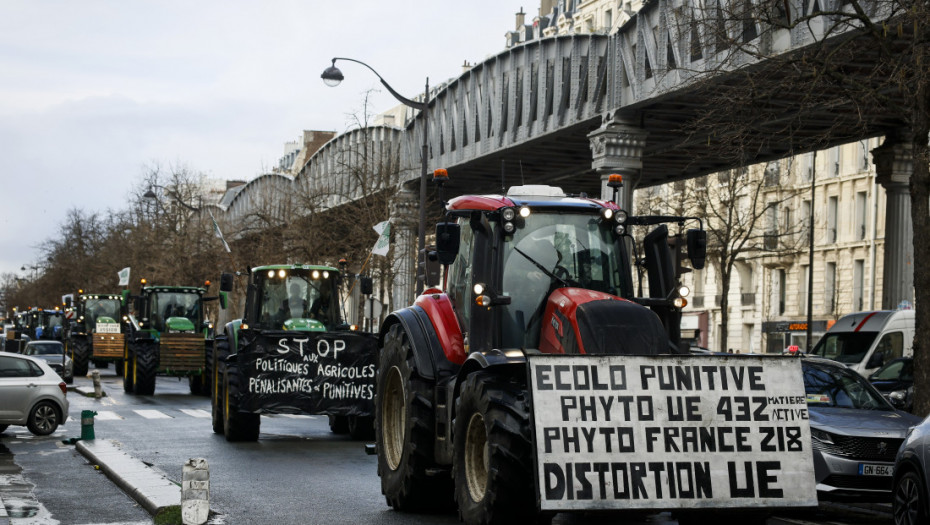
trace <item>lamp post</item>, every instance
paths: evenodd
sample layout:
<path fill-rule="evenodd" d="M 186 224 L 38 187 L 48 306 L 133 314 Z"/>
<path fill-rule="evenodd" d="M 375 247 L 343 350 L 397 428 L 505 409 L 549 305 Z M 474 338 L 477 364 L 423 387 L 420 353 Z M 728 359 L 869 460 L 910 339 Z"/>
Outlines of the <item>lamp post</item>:
<path fill-rule="evenodd" d="M 148 190 L 142 196 L 146 199 L 157 200 L 158 197 L 152 188 L 156 187 L 164 189 L 166 193 L 172 196 L 180 205 L 193 212 L 201 212 L 201 207 L 195 207 L 183 201 L 178 193 L 169 188 L 158 184 L 151 184 Z"/>
<path fill-rule="evenodd" d="M 332 61 L 332 65 L 324 70 L 321 77 L 326 85 L 332 87 L 338 86 L 344 78 L 343 73 L 334 65 L 338 59 L 357 63 L 366 67 L 376 75 L 384 87 L 401 103 L 411 108 L 420 110 L 423 117 L 423 140 L 421 158 L 421 167 L 419 207 L 418 242 L 418 253 L 423 253 L 425 248 L 426 196 L 427 190 L 428 130 L 429 82 L 427 77 L 425 85 L 423 102 L 418 102 L 404 97 L 394 90 L 372 67 L 365 63 L 351 58 L 335 57 Z M 417 270 L 415 295 L 420 295 L 424 288 L 425 274 Z"/>

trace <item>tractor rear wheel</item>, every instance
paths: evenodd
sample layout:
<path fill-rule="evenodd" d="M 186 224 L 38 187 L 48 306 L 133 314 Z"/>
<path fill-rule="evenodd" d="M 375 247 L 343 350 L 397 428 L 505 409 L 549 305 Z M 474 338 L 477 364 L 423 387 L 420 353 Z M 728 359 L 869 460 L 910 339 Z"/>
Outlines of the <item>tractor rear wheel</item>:
<path fill-rule="evenodd" d="M 82 339 L 77 339 L 72 341 L 71 346 L 72 350 L 73 372 L 75 376 L 86 376 L 88 372 L 89 350 L 87 341 Z"/>
<path fill-rule="evenodd" d="M 118 360 L 114 361 L 114 366 L 115 372 L 117 376 L 122 376 L 124 373 L 124 361 L 117 359 Z"/>
<path fill-rule="evenodd" d="M 203 379 L 203 375 L 188 375 L 189 389 L 191 394 L 196 395 L 201 395 L 203 392 L 203 385 L 202 383 Z"/>
<path fill-rule="evenodd" d="M 448 471 L 439 468 L 434 459 L 434 425 L 433 396 L 434 382 L 423 378 L 418 374 L 410 340 L 401 325 L 393 325 L 385 337 L 378 368 L 375 424 L 378 461 L 378 473 L 381 478 L 381 488 L 388 504 L 397 510 L 407 511 L 422 510 L 444 510 L 452 508 L 452 481 Z"/>
<path fill-rule="evenodd" d="M 224 403 L 223 377 L 225 370 L 225 360 L 229 353 L 229 343 L 226 336 L 218 336 L 215 341 L 215 349 L 211 357 L 213 373 L 212 375 L 211 402 L 212 427 L 214 432 L 220 434 L 224 434 L 224 415 L 223 411 Z"/>
<path fill-rule="evenodd" d="M 133 363 L 133 389 L 135 394 L 140 395 L 153 395 L 155 388 L 157 367 L 158 365 L 158 350 L 157 343 L 146 341 L 147 342 L 137 344 L 134 354 Z"/>
<path fill-rule="evenodd" d="M 223 387 L 224 393 L 224 404 L 223 413 L 224 431 L 227 441 L 257 441 L 260 433 L 260 414 L 239 412 L 240 390 L 238 367 L 234 365 L 227 365 L 224 375 Z"/>
<path fill-rule="evenodd" d="M 200 395 L 210 396 L 211 394 L 213 383 L 213 356 L 215 345 L 215 341 L 212 342 L 207 339 L 205 346 L 204 353 L 204 367 L 200 377 L 201 383 Z"/>
<path fill-rule="evenodd" d="M 454 428 L 454 450 L 453 475 L 455 483 L 455 498 L 458 504 L 460 519 L 466 523 L 524 523 L 534 521 L 535 505 L 533 463 L 533 450 L 531 438 L 528 399 L 525 385 L 517 380 L 490 372 L 477 372 L 467 377 L 457 401 Z"/>
<path fill-rule="evenodd" d="M 123 385 L 125 393 L 132 393 L 134 390 L 133 379 L 135 375 L 134 360 L 134 352 L 135 344 L 130 342 L 126 346 L 124 350 L 124 355 L 123 362 L 124 366 Z"/>

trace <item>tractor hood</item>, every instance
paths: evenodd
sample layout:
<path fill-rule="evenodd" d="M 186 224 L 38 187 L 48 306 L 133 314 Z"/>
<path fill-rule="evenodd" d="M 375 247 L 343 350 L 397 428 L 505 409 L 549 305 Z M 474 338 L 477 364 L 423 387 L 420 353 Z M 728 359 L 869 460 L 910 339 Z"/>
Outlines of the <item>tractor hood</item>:
<path fill-rule="evenodd" d="M 606 293 L 580 288 L 559 288 L 552 292 L 548 298 L 542 322 L 542 333 L 540 339 L 540 351 L 544 353 L 651 355 L 669 352 L 668 336 L 658 316 L 649 309 L 641 305 Z"/>
<path fill-rule="evenodd" d="M 169 317 L 166 322 L 166 327 L 168 332 L 193 332 L 195 329 L 194 324 L 188 319 L 184 317 Z"/>
<path fill-rule="evenodd" d="M 324 324 L 318 320 L 306 318 L 293 318 L 285 321 L 283 326 L 284 330 L 295 331 L 300 331 L 323 332 L 327 330 Z"/>

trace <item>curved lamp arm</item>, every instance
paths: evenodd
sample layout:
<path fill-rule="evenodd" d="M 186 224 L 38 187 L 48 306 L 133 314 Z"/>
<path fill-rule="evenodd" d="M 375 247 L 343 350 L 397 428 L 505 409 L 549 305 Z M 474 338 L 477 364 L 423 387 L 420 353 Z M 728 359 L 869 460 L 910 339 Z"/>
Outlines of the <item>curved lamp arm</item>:
<path fill-rule="evenodd" d="M 426 102 L 419 102 L 408 99 L 397 92 L 380 76 L 377 71 L 367 64 L 361 61 L 349 58 L 341 57 L 336 57 L 332 59 L 332 67 L 326 71 L 334 70 L 339 71 L 335 67 L 335 62 L 338 60 L 343 60 L 357 63 L 364 66 L 377 76 L 384 87 L 399 101 L 405 105 L 415 109 L 424 110 L 427 106 Z"/>

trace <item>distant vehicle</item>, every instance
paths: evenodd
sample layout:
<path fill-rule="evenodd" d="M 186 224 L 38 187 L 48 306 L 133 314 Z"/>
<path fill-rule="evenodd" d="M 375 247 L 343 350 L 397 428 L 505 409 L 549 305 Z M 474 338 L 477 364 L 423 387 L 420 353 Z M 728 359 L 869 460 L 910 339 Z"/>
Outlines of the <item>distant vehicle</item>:
<path fill-rule="evenodd" d="M 890 360 L 913 355 L 913 344 L 915 325 L 915 310 L 899 310 L 897 311 L 873 311 L 850 314 L 842 317 L 834 324 L 812 350 L 812 355 L 834 360 L 849 366 L 861 375 L 867 377 Z"/>
<path fill-rule="evenodd" d="M 64 379 L 67 384 L 72 384 L 74 380 L 73 360 L 66 355 L 63 343 L 56 341 L 41 340 L 39 341 L 32 341 L 26 344 L 23 354 L 29 356 L 45 360 L 56 373 Z"/>
<path fill-rule="evenodd" d="M 922 421 L 918 417 L 896 409 L 863 377 L 846 367 L 828 360 L 804 357 L 802 367 L 811 428 L 813 455 L 818 494 L 819 499 L 851 499 L 887 502 L 891 500 L 895 456 L 909 429 Z"/>
<path fill-rule="evenodd" d="M 67 386 L 58 375 L 44 360 L 18 354 L 0 353 L 0 432 L 5 431 L 9 425 L 25 425 L 32 434 L 39 435 L 49 435 L 68 419 L 69 403 L 66 396 Z"/>
<path fill-rule="evenodd" d="M 916 525 L 930 523 L 930 416 L 909 434 L 897 453 L 894 476 L 893 519 L 895 525 Z"/>
<path fill-rule="evenodd" d="M 896 408 L 910 412 L 913 406 L 913 357 L 905 357 L 892 360 L 869 376 L 869 380 L 875 388 L 881 392 Z"/>

